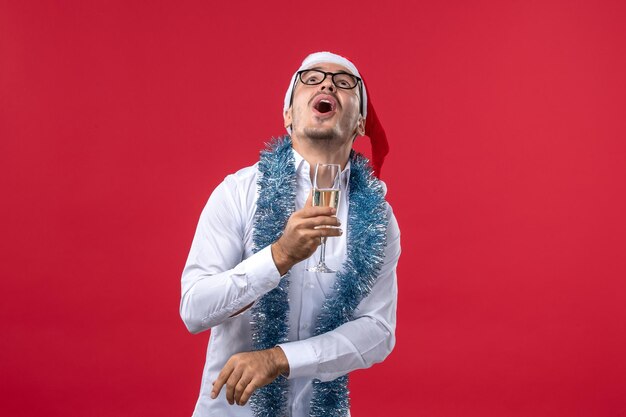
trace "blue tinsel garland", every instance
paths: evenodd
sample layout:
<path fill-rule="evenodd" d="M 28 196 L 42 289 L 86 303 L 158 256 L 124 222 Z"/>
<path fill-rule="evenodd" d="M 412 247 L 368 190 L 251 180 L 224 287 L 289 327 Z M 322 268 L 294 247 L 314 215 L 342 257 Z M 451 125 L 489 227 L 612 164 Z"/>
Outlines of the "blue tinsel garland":
<path fill-rule="evenodd" d="M 317 319 L 315 335 L 326 333 L 353 319 L 354 312 L 361 300 L 369 294 L 383 264 L 388 220 L 382 184 L 372 173 L 367 160 L 359 154 L 353 152 L 350 157 L 351 165 L 347 238 L 347 258 L 337 275 L 332 294 L 325 302 Z M 280 237 L 289 217 L 295 209 L 296 173 L 290 137 L 286 136 L 268 145 L 268 149 L 262 152 L 258 168 L 261 174 L 258 181 L 259 195 L 255 217 L 253 238 L 255 252 L 273 243 Z M 284 277 L 278 287 L 261 297 L 252 308 L 253 343 L 255 350 L 268 349 L 287 341 L 288 329 L 288 277 Z M 332 381 L 324 382 L 314 379 L 310 417 L 334 417 L 347 416 L 349 408 L 348 379 L 345 375 Z M 257 390 L 250 400 L 251 406 L 257 417 L 278 417 L 287 415 L 288 380 L 281 376 L 272 383 Z"/>

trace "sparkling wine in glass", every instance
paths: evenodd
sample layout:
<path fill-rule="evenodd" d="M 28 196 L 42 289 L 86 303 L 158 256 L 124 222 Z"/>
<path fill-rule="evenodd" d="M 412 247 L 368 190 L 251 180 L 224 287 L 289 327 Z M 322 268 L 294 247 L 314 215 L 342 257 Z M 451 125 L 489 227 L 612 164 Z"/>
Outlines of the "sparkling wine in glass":
<path fill-rule="evenodd" d="M 340 195 L 340 179 L 341 167 L 337 164 L 328 164 L 318 163 L 316 166 L 313 187 L 313 191 L 312 206 L 323 206 L 332 207 L 338 210 Z M 320 248 L 320 259 L 318 264 L 307 269 L 306 271 L 326 273 L 333 273 L 337 271 L 330 269 L 325 263 L 325 259 L 326 237 L 322 237 Z M 333 227 L 331 226 L 319 226 L 322 227 Z"/>

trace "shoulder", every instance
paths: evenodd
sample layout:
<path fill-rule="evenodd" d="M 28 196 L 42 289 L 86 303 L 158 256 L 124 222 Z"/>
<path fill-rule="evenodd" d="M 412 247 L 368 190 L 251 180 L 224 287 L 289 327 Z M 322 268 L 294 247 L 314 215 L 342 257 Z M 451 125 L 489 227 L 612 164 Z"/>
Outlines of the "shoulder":
<path fill-rule="evenodd" d="M 382 180 L 379 179 L 378 181 L 380 184 L 382 188 L 383 194 L 383 196 L 386 196 L 387 192 L 387 187 L 386 183 Z"/>
<path fill-rule="evenodd" d="M 400 238 L 400 229 L 395 215 L 392 207 L 388 200 L 385 197 L 386 212 L 388 221 L 387 236 L 388 241 L 393 241 L 399 244 Z M 387 196 L 387 186 L 385 182 L 381 180 L 378 180 L 383 192 L 383 196 Z"/>
<path fill-rule="evenodd" d="M 256 186 L 258 170 L 257 163 L 256 164 L 246 167 L 226 176 L 222 182 L 213 192 L 224 195 L 228 195 L 235 200 L 238 200 L 249 195 L 251 191 L 256 192 Z"/>
<path fill-rule="evenodd" d="M 226 176 L 222 181 L 212 192 L 207 203 L 208 208 L 218 209 L 218 211 L 225 210 L 236 209 L 240 210 L 248 205 L 247 201 L 251 198 L 254 199 L 256 188 L 257 164 L 246 167 Z"/>
<path fill-rule="evenodd" d="M 222 226 L 235 227 L 239 227 L 242 234 L 244 229 L 243 225 L 247 224 L 250 210 L 254 206 L 256 198 L 256 182 L 257 170 L 256 164 L 241 169 L 235 172 L 226 176 L 222 181 L 212 192 L 201 214 L 201 221 L 217 224 Z"/>
<path fill-rule="evenodd" d="M 252 183 L 255 183 L 258 172 L 258 162 L 253 165 L 245 167 L 233 173 L 226 176 L 223 182 L 228 186 L 232 187 L 236 187 L 247 186 Z"/>

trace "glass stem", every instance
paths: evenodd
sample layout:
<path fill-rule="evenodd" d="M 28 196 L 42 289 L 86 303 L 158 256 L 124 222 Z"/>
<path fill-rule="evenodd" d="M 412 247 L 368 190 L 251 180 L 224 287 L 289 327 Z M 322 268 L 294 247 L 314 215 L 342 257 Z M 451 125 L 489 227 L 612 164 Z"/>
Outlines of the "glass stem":
<path fill-rule="evenodd" d="M 326 240 L 327 239 L 323 238 L 321 240 L 321 244 L 320 261 L 320 265 L 325 265 L 325 250 Z"/>

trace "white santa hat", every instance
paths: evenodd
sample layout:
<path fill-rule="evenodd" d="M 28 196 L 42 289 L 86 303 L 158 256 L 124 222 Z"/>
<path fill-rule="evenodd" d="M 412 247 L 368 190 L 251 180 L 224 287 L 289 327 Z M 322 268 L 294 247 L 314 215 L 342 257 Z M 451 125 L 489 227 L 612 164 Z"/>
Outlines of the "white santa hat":
<path fill-rule="evenodd" d="M 385 132 L 378 119 L 371 103 L 371 98 L 368 102 L 368 96 L 366 87 L 363 78 L 353 63 L 344 57 L 330 52 L 316 52 L 306 57 L 299 68 L 292 77 L 284 99 L 284 103 L 283 112 L 287 111 L 291 105 L 292 96 L 298 71 L 311 68 L 319 64 L 326 63 L 330 63 L 341 65 L 354 75 L 358 76 L 363 82 L 361 102 L 361 112 L 366 121 L 365 126 L 365 135 L 370 138 L 372 150 L 372 166 L 377 177 L 380 177 L 380 171 L 389 148 Z M 291 128 L 287 127 L 288 133 L 291 134 Z"/>
<path fill-rule="evenodd" d="M 297 75 L 297 72 L 314 67 L 319 64 L 330 63 L 341 65 L 354 75 L 362 78 L 355 65 L 346 58 L 330 52 L 318 52 L 309 55 L 305 58 L 300 67 L 294 74 L 291 79 L 288 90 L 285 95 L 283 111 L 287 111 L 291 105 L 291 101 Z M 367 115 L 367 94 L 365 86 L 363 86 L 362 108 L 363 112 L 362 116 L 365 118 Z"/>

